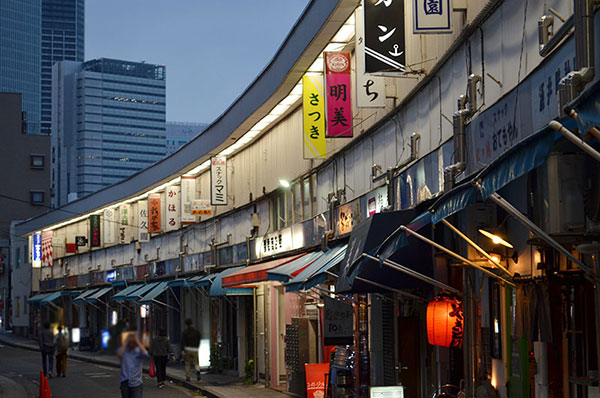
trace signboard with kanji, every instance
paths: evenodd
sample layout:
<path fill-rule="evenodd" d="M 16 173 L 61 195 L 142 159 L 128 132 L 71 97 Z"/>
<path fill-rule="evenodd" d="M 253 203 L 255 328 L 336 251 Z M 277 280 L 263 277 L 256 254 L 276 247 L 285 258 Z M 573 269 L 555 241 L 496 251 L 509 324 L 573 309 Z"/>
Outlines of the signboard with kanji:
<path fill-rule="evenodd" d="M 191 213 L 191 205 L 192 201 L 196 199 L 196 177 L 192 175 L 185 175 L 181 177 L 181 193 L 180 191 L 181 201 L 180 206 L 181 222 L 183 225 L 187 225 L 195 223 L 197 221 L 197 217 Z"/>
<path fill-rule="evenodd" d="M 350 74 L 351 69 L 350 56 L 350 52 L 324 52 L 326 88 L 326 105 L 327 137 L 352 137 L 352 116 Z"/>
<path fill-rule="evenodd" d="M 116 243 L 116 232 L 115 234 L 116 226 L 116 209 L 113 208 L 104 210 L 103 215 L 103 220 L 104 240 L 103 240 L 105 244 L 112 244 Z"/>
<path fill-rule="evenodd" d="M 180 228 L 180 187 L 177 185 L 174 185 L 167 187 L 165 192 L 166 198 L 166 215 L 165 213 L 166 221 L 166 231 L 176 230 Z"/>
<path fill-rule="evenodd" d="M 90 227 L 90 248 L 97 247 L 101 247 L 101 234 L 100 219 L 100 215 L 91 215 L 89 219 Z"/>
<path fill-rule="evenodd" d="M 210 200 L 205 200 L 199 199 L 201 200 L 193 200 L 191 203 L 191 214 L 196 215 L 212 215 L 212 209 L 211 205 Z"/>
<path fill-rule="evenodd" d="M 355 13 L 355 33 L 356 83 L 356 106 L 359 108 L 378 108 L 385 107 L 386 103 L 385 78 L 381 76 L 376 76 L 365 73 L 364 58 L 364 40 L 363 17 L 362 7 L 358 7 Z"/>
<path fill-rule="evenodd" d="M 144 200 L 139 201 L 137 206 L 138 234 L 138 242 L 148 242 L 150 238 L 149 235 L 149 226 L 148 205 L 148 201 Z"/>
<path fill-rule="evenodd" d="M 148 208 L 149 230 L 150 233 L 161 233 L 161 199 L 160 194 L 150 194 L 148 197 Z"/>
<path fill-rule="evenodd" d="M 303 123 L 304 159 L 326 159 L 326 142 L 325 131 L 326 127 L 325 118 L 325 100 L 323 90 L 322 76 L 312 75 L 305 75 L 302 80 L 303 94 Z"/>
<path fill-rule="evenodd" d="M 227 186 L 227 162 L 226 157 L 220 156 L 211 158 L 211 203 L 213 206 L 224 205 L 228 205 Z"/>
<path fill-rule="evenodd" d="M 451 19 L 452 9 L 451 0 L 413 0 L 413 33 L 418 34 L 424 34 L 433 33 L 437 34 L 444 33 L 452 33 Z"/>

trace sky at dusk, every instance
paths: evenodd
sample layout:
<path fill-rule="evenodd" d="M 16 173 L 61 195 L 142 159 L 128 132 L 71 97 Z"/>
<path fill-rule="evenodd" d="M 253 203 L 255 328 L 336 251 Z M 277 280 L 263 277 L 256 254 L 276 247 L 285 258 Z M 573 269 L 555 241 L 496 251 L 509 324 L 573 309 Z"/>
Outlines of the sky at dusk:
<path fill-rule="evenodd" d="M 167 69 L 167 121 L 210 122 L 220 115 L 268 63 L 310 0 L 217 0 L 86 0 L 85 60 L 103 57 L 160 64 L 165 64 Z"/>

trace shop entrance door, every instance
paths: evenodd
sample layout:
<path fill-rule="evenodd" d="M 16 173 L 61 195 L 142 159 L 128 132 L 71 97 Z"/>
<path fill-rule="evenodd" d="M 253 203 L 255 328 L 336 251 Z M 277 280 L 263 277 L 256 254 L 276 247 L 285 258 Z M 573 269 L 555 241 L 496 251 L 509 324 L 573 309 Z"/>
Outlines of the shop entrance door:
<path fill-rule="evenodd" d="M 414 315 L 409 317 L 398 317 L 398 353 L 399 363 L 397 364 L 399 371 L 399 378 L 401 383 L 405 388 L 404 397 L 420 397 L 421 393 L 420 389 L 421 371 L 420 336 L 422 335 L 421 324 L 421 320 Z"/>

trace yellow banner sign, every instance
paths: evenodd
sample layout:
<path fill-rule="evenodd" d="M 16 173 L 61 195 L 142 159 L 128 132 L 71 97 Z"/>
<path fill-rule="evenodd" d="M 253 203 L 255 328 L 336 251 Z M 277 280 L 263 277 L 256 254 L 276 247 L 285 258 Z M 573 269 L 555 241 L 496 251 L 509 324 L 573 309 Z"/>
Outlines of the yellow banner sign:
<path fill-rule="evenodd" d="M 303 131 L 304 149 L 303 153 L 305 159 L 326 159 L 325 116 L 325 102 L 323 92 L 322 76 L 308 75 L 303 77 Z"/>

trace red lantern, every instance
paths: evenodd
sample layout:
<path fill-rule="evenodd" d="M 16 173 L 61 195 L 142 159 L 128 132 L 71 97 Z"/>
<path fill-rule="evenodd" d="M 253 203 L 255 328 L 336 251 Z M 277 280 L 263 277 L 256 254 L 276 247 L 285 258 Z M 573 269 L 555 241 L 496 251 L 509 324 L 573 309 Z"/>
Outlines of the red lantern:
<path fill-rule="evenodd" d="M 427 332 L 429 344 L 446 347 L 461 347 L 463 340 L 463 309 L 462 302 L 457 298 L 445 295 L 441 295 L 434 298 L 434 300 L 428 304 L 427 313 Z"/>

